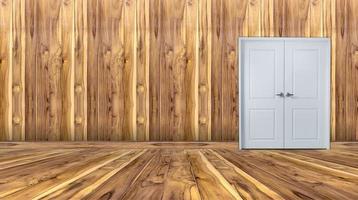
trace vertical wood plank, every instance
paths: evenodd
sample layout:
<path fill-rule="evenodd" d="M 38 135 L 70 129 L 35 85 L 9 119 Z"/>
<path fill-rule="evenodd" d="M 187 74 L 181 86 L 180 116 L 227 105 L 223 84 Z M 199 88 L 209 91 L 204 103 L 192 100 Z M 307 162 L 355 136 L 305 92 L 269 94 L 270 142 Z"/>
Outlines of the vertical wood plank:
<path fill-rule="evenodd" d="M 87 140 L 87 62 L 87 58 L 88 48 L 87 50 L 88 33 L 89 31 L 87 25 L 87 1 L 79 0 L 75 0 L 75 23 L 74 21 L 75 28 L 74 32 L 75 46 L 74 51 L 75 57 L 74 64 L 75 62 L 74 71 L 74 123 L 75 124 L 74 131 L 74 139 L 77 141 L 82 141 Z"/>
<path fill-rule="evenodd" d="M 37 87 L 36 83 L 37 77 L 37 63 L 36 54 L 38 43 L 37 44 L 38 36 L 37 38 L 39 24 L 37 20 L 38 16 L 36 0 L 26 0 L 25 3 L 25 48 L 26 46 L 25 55 L 25 110 L 25 137 L 27 141 L 37 140 L 37 129 L 38 125 L 37 118 Z"/>
<path fill-rule="evenodd" d="M 87 112 L 87 134 L 88 140 L 98 140 L 98 88 L 99 90 L 98 83 L 99 85 L 98 78 L 99 73 L 98 67 L 101 57 L 99 50 L 100 46 L 100 27 L 98 26 L 100 22 L 100 18 L 98 12 L 98 6 L 99 8 L 98 0 L 87 0 L 87 11 L 88 35 L 87 41 L 84 42 L 85 46 L 87 43 L 87 52 L 84 52 L 87 56 L 85 61 L 87 65 Z"/>
<path fill-rule="evenodd" d="M 59 130 L 59 125 L 54 123 L 57 123 L 56 114 L 58 113 L 56 100 L 59 98 L 56 95 L 57 91 L 58 71 L 61 60 L 59 58 L 61 55 L 61 49 L 56 44 L 52 45 L 51 51 L 50 53 L 49 37 L 51 36 L 50 17 L 46 17 L 46 10 L 50 9 L 47 1 L 34 1 L 37 13 L 36 20 L 38 32 L 34 35 L 37 37 L 36 60 L 36 77 L 35 81 L 36 85 L 36 114 L 37 121 L 36 136 L 36 140 L 48 140 L 50 135 L 52 140 L 59 139 L 59 132 L 55 129 Z M 59 5 L 55 7 L 55 14 L 59 14 Z M 50 84 L 50 76 L 52 81 Z M 50 127 L 53 130 L 49 130 Z"/>
<path fill-rule="evenodd" d="M 124 6 L 125 6 L 124 10 L 125 14 L 123 23 L 125 27 L 124 30 L 124 74 L 123 78 L 124 94 L 124 114 L 123 140 L 136 140 L 136 74 L 137 67 L 136 46 L 136 9 L 136 0 L 126 0 Z"/>
<path fill-rule="evenodd" d="M 331 120 L 330 118 L 331 125 L 331 129 L 330 133 L 331 137 L 331 141 L 336 141 L 336 89 L 335 91 L 336 85 L 336 29 L 335 20 L 336 16 L 335 5 L 336 4 L 335 0 L 324 0 L 323 3 L 323 35 L 331 38 Z"/>
<path fill-rule="evenodd" d="M 25 48 L 25 32 L 24 34 L 25 26 L 25 1 L 21 0 L 13 0 L 12 9 L 12 24 L 13 22 L 12 31 L 13 46 L 12 49 L 13 53 L 12 54 L 13 59 L 12 66 L 12 81 L 13 79 L 12 88 L 12 96 L 13 94 L 12 103 L 12 130 L 13 140 L 25 140 L 25 110 L 24 91 L 25 85 L 24 81 L 25 71 L 25 56 L 24 52 Z"/>
<path fill-rule="evenodd" d="M 262 24 L 261 11 L 260 13 L 262 5 L 261 7 L 262 1 L 260 0 L 249 0 L 248 7 L 248 22 L 249 20 L 248 26 L 249 36 L 261 36 L 261 28 Z"/>
<path fill-rule="evenodd" d="M 284 36 L 295 37 L 309 36 L 310 32 L 310 20 L 309 16 L 310 6 L 310 0 L 284 0 L 283 3 L 283 9 L 284 7 L 283 16 L 283 22 L 282 20 L 283 26 L 283 31 L 282 35 Z"/>
<path fill-rule="evenodd" d="M 137 71 L 136 90 L 137 94 L 136 111 L 137 120 L 136 124 L 137 128 L 137 141 L 149 141 L 149 99 L 148 101 L 149 94 L 149 54 L 150 50 L 149 48 L 150 40 L 149 36 L 150 32 L 149 27 L 149 2 L 144 0 L 137 0 L 137 4 L 136 29 L 137 35 L 136 39 L 137 43 L 136 51 L 137 61 Z"/>
<path fill-rule="evenodd" d="M 12 52 L 12 45 L 13 47 L 12 40 L 12 0 L 2 0 L 0 3 L 0 86 L 1 90 L 0 95 L 0 140 L 12 140 L 12 69 L 12 59 L 13 61 Z"/>
<path fill-rule="evenodd" d="M 151 141 L 156 141 L 160 140 L 160 126 L 161 128 L 160 119 L 160 82 L 161 78 L 160 67 L 161 44 L 162 40 L 162 25 L 161 21 L 162 17 L 161 13 L 162 7 L 162 2 L 159 0 L 153 0 L 149 2 L 149 36 L 150 40 L 149 65 L 149 81 L 150 85 L 149 90 L 149 129 L 150 137 L 149 137 Z"/>
<path fill-rule="evenodd" d="M 176 47 L 175 40 L 180 40 L 176 43 L 182 42 L 182 38 L 180 38 L 180 31 L 185 5 L 179 0 L 170 1 L 166 0 L 162 0 L 162 5 L 161 14 L 163 18 L 161 18 L 162 28 L 161 54 L 160 59 L 160 136 L 160 140 L 179 140 L 181 139 L 179 131 L 182 130 L 182 125 L 183 125 L 180 105 L 182 93 L 182 89 L 180 84 L 181 80 L 180 66 L 176 65 L 177 61 L 183 63 L 185 54 L 185 49 L 182 48 L 181 57 L 176 58 L 179 50 L 173 48 Z"/>
<path fill-rule="evenodd" d="M 101 58 L 98 59 L 98 81 L 99 85 L 98 94 L 98 134 L 97 136 L 99 140 L 136 140 L 135 131 L 135 86 L 136 61 L 135 54 L 135 35 L 136 1 L 125 1 L 112 0 L 110 1 L 103 1 L 99 2 L 98 7 L 99 25 L 99 32 L 98 39 L 99 45 L 98 54 Z"/>
<path fill-rule="evenodd" d="M 73 1 L 36 1 L 35 4 L 37 12 L 36 20 L 38 32 L 34 34 L 38 41 L 38 45 L 36 48 L 36 101 L 37 105 L 42 105 L 36 107 L 37 119 L 37 124 L 36 139 L 43 140 L 70 140 L 71 138 L 71 102 L 71 83 L 73 55 L 72 56 L 73 10 Z M 54 12 L 46 12 L 51 9 Z"/>
<path fill-rule="evenodd" d="M 310 13 L 310 17 L 309 15 L 310 21 L 310 36 L 313 37 L 320 37 L 324 36 L 323 33 L 323 24 L 324 18 L 323 20 L 324 15 L 323 10 L 323 1 L 325 0 L 310 0 L 310 7 L 309 5 Z"/>
<path fill-rule="evenodd" d="M 160 137 L 164 140 L 192 140 L 195 136 L 195 109 L 196 105 L 195 100 L 195 81 L 196 53 L 195 49 L 196 44 L 195 40 L 196 30 L 196 17 L 195 10 L 198 10 L 193 6 L 197 6 L 197 2 L 178 0 L 176 1 L 162 1 L 162 16 L 164 20 L 162 22 L 163 29 L 161 54 L 162 54 L 160 62 L 161 67 L 160 78 L 161 85 L 160 90 Z M 194 24 L 190 24 L 192 20 Z"/>
<path fill-rule="evenodd" d="M 285 4 L 285 0 L 275 0 L 273 3 L 274 21 L 273 25 L 274 31 L 274 36 L 278 37 L 282 37 L 284 33 L 284 16 Z"/>
<path fill-rule="evenodd" d="M 59 88 L 58 91 L 60 97 L 59 101 L 61 106 L 59 115 L 58 119 L 60 124 L 60 140 L 74 140 L 74 83 L 75 51 L 75 29 L 74 25 L 75 13 L 74 11 L 75 7 L 75 0 L 65 0 L 61 2 L 60 9 L 59 30 L 61 31 L 58 39 L 62 50 L 62 66 L 60 66 Z M 51 45 L 55 42 L 51 42 L 50 46 Z"/>
<path fill-rule="evenodd" d="M 261 36 L 270 37 L 274 36 L 274 18 L 276 17 L 274 11 L 274 1 L 276 0 L 262 0 L 261 3 L 261 26 L 260 25 L 261 31 Z"/>
<path fill-rule="evenodd" d="M 347 50 L 348 46 L 346 45 L 350 42 L 347 42 L 349 33 L 348 32 L 348 28 L 347 1 L 343 0 L 341 1 L 337 1 L 336 6 L 336 27 L 337 33 L 336 44 L 337 42 L 336 51 L 336 92 L 337 98 L 336 98 L 337 132 L 339 132 L 336 137 L 337 141 L 342 141 L 347 140 L 348 131 L 346 128 L 346 118 L 347 114 L 346 107 L 346 87 L 345 83 L 347 76 L 346 70 L 347 61 L 346 56 L 347 58 Z"/>
<path fill-rule="evenodd" d="M 222 132 L 222 93 L 221 89 L 222 85 L 222 76 L 221 78 L 222 70 L 221 64 L 222 60 L 222 44 L 223 30 L 221 25 L 223 22 L 223 17 L 222 0 L 212 0 L 211 11 L 212 15 L 211 22 L 211 27 L 210 31 L 212 32 L 211 45 L 212 43 L 212 51 L 210 59 L 212 64 L 211 77 L 211 89 L 210 87 L 211 93 L 211 112 L 212 118 L 211 116 L 212 123 L 211 121 L 212 140 L 217 141 L 221 140 Z"/>
<path fill-rule="evenodd" d="M 357 60 L 358 54 L 358 18 L 356 14 L 358 7 L 358 2 L 353 0 L 349 0 L 347 3 L 347 13 L 346 13 L 348 21 L 346 21 L 347 25 L 347 31 L 349 35 L 348 40 L 344 41 L 347 42 L 347 58 L 346 56 L 347 61 L 346 65 L 347 69 L 346 74 L 347 72 L 346 85 L 346 98 L 347 102 L 346 107 L 347 113 L 346 120 L 347 141 L 355 141 L 357 137 L 358 129 L 357 131 L 358 111 L 357 107 L 358 103 L 358 89 L 357 85 L 358 75 L 358 67 L 357 69 L 358 64 Z"/>
<path fill-rule="evenodd" d="M 198 113 L 199 125 L 198 132 L 200 141 L 211 141 L 211 59 L 210 61 L 212 51 L 211 46 L 211 1 L 203 0 L 199 0 L 199 9 L 198 13 L 199 19 L 199 50 L 199 56 L 198 60 L 199 64 L 198 74 L 199 78 L 198 87 L 199 91 L 198 98 Z"/>
<path fill-rule="evenodd" d="M 164 43 L 162 50 L 161 69 L 160 74 L 161 72 L 160 80 L 161 84 L 160 91 L 160 116 L 160 132 L 161 140 L 173 140 L 174 134 L 176 139 L 180 139 L 179 138 L 178 130 L 182 127 L 182 119 L 180 115 L 180 108 L 176 107 L 178 101 L 180 101 L 181 90 L 180 86 L 178 82 L 181 77 L 180 76 L 177 71 L 178 67 L 175 66 L 176 58 L 174 46 L 175 28 L 178 29 L 182 20 L 183 10 L 184 12 L 184 6 L 179 4 L 181 1 L 162 1 L 163 11 L 163 17 L 162 21 L 163 25 L 163 40 L 162 44 Z M 178 18 L 178 25 L 174 24 L 177 20 L 175 19 Z M 171 7 L 176 7 L 176 10 L 172 10 Z M 175 38 L 176 39 L 182 39 L 180 38 Z M 174 4 L 177 3 L 178 5 Z M 184 54 L 185 52 L 181 53 Z"/>
<path fill-rule="evenodd" d="M 100 57 L 98 63 L 98 83 L 100 88 L 98 90 L 98 140 L 121 140 L 124 133 L 122 133 L 124 124 L 124 103 L 123 99 L 125 94 L 123 86 L 124 72 L 125 57 L 124 53 L 125 49 L 124 44 L 124 2 L 120 1 L 111 0 L 109 1 L 99 1 L 98 8 L 99 22 L 97 22 L 99 27 L 99 53 Z"/>
<path fill-rule="evenodd" d="M 185 16 L 184 27 L 185 34 L 184 43 L 186 51 L 186 66 L 184 66 L 184 81 L 182 86 L 184 91 L 184 99 L 185 109 L 183 112 L 184 129 L 182 131 L 184 135 L 184 140 L 188 141 L 199 140 L 198 129 L 198 73 L 198 66 L 199 68 L 198 57 L 199 39 L 198 32 L 199 28 L 198 17 L 198 12 L 199 0 L 189 0 L 185 2 Z"/>
<path fill-rule="evenodd" d="M 238 132 L 238 93 L 238 81 L 237 54 L 237 40 L 238 36 L 245 36 L 244 25 L 255 23 L 250 21 L 252 16 L 260 21 L 260 1 L 244 1 L 223 1 L 223 42 L 222 57 L 221 61 L 222 69 L 221 73 L 222 79 L 222 133 L 221 140 L 226 141 L 237 140 Z M 250 33 L 250 28 L 248 26 L 249 34 L 260 34 L 260 23 L 254 27 L 259 29 L 258 33 Z M 255 11 L 250 14 L 251 16 L 247 18 L 247 12 Z"/>

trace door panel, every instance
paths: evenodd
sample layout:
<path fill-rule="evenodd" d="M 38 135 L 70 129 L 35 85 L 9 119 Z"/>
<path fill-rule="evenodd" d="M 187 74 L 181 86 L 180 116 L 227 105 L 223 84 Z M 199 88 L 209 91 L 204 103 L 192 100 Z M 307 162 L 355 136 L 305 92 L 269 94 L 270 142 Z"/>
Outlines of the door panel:
<path fill-rule="evenodd" d="M 275 72 L 276 72 L 275 68 L 277 67 L 275 64 L 275 50 L 266 49 L 251 49 L 249 54 L 250 58 L 250 68 L 249 73 L 250 79 L 250 99 L 264 99 L 262 98 L 271 99 L 275 99 L 275 92 L 276 84 L 275 77 L 276 79 Z"/>
<path fill-rule="evenodd" d="M 319 50 L 315 49 L 295 49 L 293 53 L 292 76 L 292 89 L 295 93 L 297 97 L 304 98 L 310 98 L 315 99 L 317 98 L 319 81 L 318 71 L 320 62 L 319 61 Z M 291 74 L 290 70 L 287 71 Z"/>
<path fill-rule="evenodd" d="M 284 112 L 283 107 L 283 97 L 276 96 L 276 94 L 284 91 L 284 56 L 283 52 L 284 48 L 284 41 L 250 41 L 250 42 L 243 44 L 244 53 L 243 54 L 243 61 L 244 66 L 241 70 L 242 76 L 241 76 L 244 80 L 242 103 L 242 108 L 244 108 L 243 117 L 242 137 L 243 141 L 243 148 L 283 148 L 283 116 Z"/>
<path fill-rule="evenodd" d="M 313 108 L 314 109 L 309 109 L 305 108 L 307 109 L 293 109 L 292 116 L 293 125 L 292 130 L 292 136 L 293 140 L 314 140 L 318 139 L 318 110 Z"/>
<path fill-rule="evenodd" d="M 326 121 L 327 111 L 327 101 L 325 101 L 327 94 L 326 88 L 328 87 L 326 78 L 329 73 L 329 69 L 327 61 L 328 53 L 327 48 L 328 42 L 312 41 L 285 41 L 285 94 L 290 93 L 294 96 L 286 96 L 285 101 L 285 148 L 325 148 L 326 143 L 325 139 L 329 133 L 327 129 Z"/>
<path fill-rule="evenodd" d="M 275 109 L 260 109 L 262 110 L 256 109 L 250 109 L 249 112 L 249 126 L 250 134 L 249 136 L 250 140 L 275 140 L 275 134 L 276 130 L 275 121 Z"/>

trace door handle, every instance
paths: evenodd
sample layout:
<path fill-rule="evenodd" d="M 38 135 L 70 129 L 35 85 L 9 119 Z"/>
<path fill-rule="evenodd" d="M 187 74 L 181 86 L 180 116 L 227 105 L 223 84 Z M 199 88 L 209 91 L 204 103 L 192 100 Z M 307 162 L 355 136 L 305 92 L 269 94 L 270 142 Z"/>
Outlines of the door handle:
<path fill-rule="evenodd" d="M 294 96 L 294 94 L 287 92 L 286 97 L 290 97 Z"/>
<path fill-rule="evenodd" d="M 276 96 L 283 97 L 284 97 L 284 93 L 282 92 L 277 94 L 276 95 Z"/>

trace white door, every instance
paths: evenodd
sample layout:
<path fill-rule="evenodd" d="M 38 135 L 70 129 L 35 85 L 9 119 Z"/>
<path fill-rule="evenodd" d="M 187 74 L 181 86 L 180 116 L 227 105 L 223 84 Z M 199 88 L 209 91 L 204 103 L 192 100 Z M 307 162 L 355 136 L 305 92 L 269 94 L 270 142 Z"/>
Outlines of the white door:
<path fill-rule="evenodd" d="M 284 130 L 285 134 L 285 148 L 326 148 L 328 144 L 329 132 L 329 80 L 330 69 L 329 66 L 329 44 L 328 40 L 320 41 L 293 41 L 285 41 L 285 126 Z"/>
<path fill-rule="evenodd" d="M 242 45 L 243 51 L 242 57 L 243 66 L 241 70 L 243 81 L 242 90 L 242 97 L 241 108 L 244 109 L 241 117 L 243 121 L 242 132 L 243 132 L 242 139 L 243 148 L 284 148 L 283 128 L 284 118 L 284 112 L 283 108 L 284 100 L 284 41 L 262 41 L 260 40 L 247 42 Z"/>

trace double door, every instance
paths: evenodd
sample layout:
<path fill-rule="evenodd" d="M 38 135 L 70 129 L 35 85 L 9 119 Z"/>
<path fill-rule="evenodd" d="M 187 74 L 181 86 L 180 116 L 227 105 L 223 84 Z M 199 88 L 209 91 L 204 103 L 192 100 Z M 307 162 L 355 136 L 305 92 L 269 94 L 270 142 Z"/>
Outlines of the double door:
<path fill-rule="evenodd" d="M 330 44 L 328 39 L 288 38 L 284 39 L 280 38 L 242 38 L 240 41 L 240 100 L 240 148 L 247 148 L 329 148 L 330 108 Z"/>

